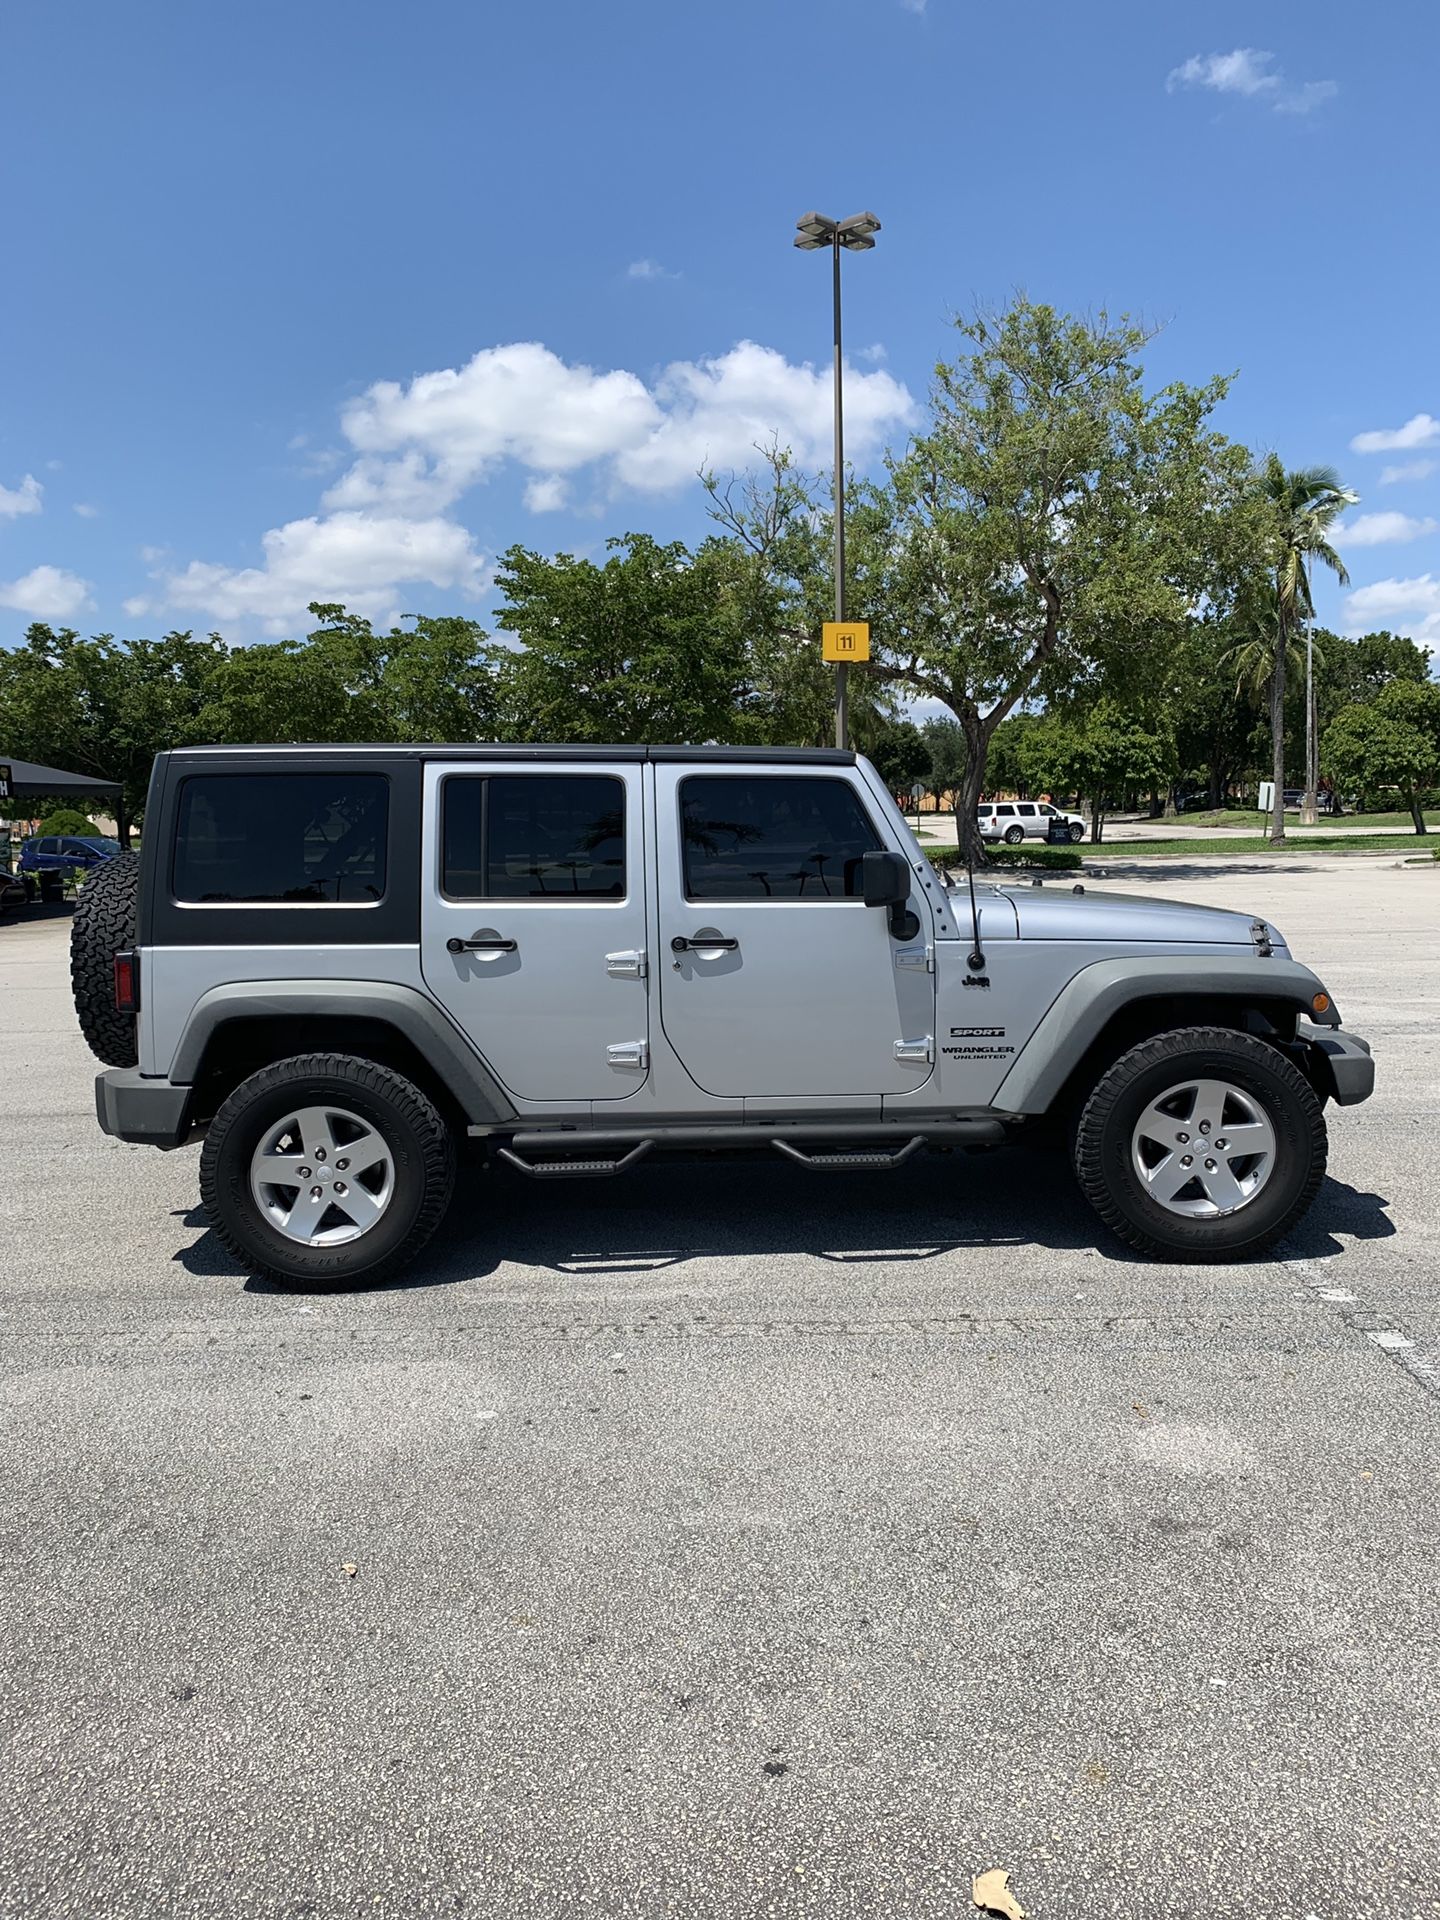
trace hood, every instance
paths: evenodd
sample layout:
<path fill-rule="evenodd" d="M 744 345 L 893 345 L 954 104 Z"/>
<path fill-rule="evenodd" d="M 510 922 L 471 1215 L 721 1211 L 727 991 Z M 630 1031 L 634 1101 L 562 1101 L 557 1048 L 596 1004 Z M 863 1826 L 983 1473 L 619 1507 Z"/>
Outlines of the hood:
<path fill-rule="evenodd" d="M 1049 883 L 1042 887 L 1005 888 L 1016 905 L 1021 939 L 1087 941 L 1107 944 L 1143 942 L 1180 946 L 1220 944 L 1254 951 L 1265 937 L 1278 949 L 1284 943 L 1273 927 L 1249 914 L 1219 908 L 1112 891 L 1075 892 Z"/>

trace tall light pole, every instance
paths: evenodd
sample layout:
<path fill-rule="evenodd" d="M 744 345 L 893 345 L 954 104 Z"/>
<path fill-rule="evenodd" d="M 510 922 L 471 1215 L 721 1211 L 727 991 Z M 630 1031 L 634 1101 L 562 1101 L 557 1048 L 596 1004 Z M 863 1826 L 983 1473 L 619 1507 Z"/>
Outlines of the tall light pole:
<path fill-rule="evenodd" d="M 845 621 L 844 475 L 841 283 L 840 250 L 865 251 L 874 249 L 874 234 L 881 230 L 881 223 L 868 211 L 839 222 L 811 211 L 797 222 L 796 248 L 809 251 L 830 247 L 833 263 L 834 407 L 834 567 L 835 619 Z M 836 663 L 836 747 L 845 748 L 848 738 L 848 664 Z"/>
<path fill-rule="evenodd" d="M 1312 826 L 1317 823 L 1317 796 L 1318 772 L 1316 756 L 1316 739 L 1313 666 L 1314 656 L 1313 638 L 1314 612 L 1310 586 L 1310 571 L 1308 562 L 1302 562 L 1305 574 L 1306 599 L 1308 610 L 1306 641 L 1305 717 L 1306 721 L 1306 758 L 1305 789 L 1302 801 L 1301 825 Z"/>

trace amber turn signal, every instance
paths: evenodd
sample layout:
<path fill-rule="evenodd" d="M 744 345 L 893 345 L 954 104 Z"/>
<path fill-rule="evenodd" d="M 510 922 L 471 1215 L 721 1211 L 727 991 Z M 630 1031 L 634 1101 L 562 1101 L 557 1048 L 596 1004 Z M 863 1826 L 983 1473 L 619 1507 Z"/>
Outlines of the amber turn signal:
<path fill-rule="evenodd" d="M 1329 1010 L 1331 1003 L 1327 993 L 1323 991 L 1316 993 L 1312 998 L 1312 1010 L 1318 1014 L 1322 1014 Z"/>

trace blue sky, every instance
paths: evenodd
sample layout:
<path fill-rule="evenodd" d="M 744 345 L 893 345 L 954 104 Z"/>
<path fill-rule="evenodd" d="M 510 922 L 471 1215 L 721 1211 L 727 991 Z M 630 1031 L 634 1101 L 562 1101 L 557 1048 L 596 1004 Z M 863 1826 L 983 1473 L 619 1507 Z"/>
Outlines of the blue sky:
<path fill-rule="evenodd" d="M 0 644 L 37 616 L 122 635 L 215 627 L 237 642 L 305 628 L 306 600 L 340 598 L 373 615 L 493 608 L 489 569 L 509 542 L 586 552 L 628 527 L 693 538 L 705 525 L 695 466 L 737 464 L 771 430 L 823 465 L 828 428 L 826 263 L 790 246 L 799 213 L 875 210 L 884 224 L 875 253 L 846 261 L 851 447 L 861 461 L 904 436 L 957 310 L 1022 289 L 1063 306 L 1132 310 L 1164 326 L 1147 357 L 1156 380 L 1239 371 L 1222 424 L 1292 464 L 1332 461 L 1363 499 L 1346 520 L 1350 593 L 1326 590 L 1321 613 L 1346 629 L 1391 625 L 1440 647 L 1440 420 L 1433 82 L 1440 60 L 1440 8 L 1410 0 L 1376 6 L 943 0 L 531 1 L 527 7 L 305 0 L 125 5 L 9 0 L 0 29 L 0 115 L 6 130 L 0 233 Z"/>

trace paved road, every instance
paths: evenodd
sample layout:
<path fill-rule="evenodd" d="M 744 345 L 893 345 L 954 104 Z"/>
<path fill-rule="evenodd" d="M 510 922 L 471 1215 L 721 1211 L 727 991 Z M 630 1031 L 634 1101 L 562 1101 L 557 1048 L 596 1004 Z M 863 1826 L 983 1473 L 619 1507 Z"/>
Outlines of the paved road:
<path fill-rule="evenodd" d="M 1434 1184 L 1440 875 L 1356 862 L 1134 883 L 1248 904 L 1275 920 L 1324 972 L 1350 1024 L 1376 1040 L 1382 1086 L 1369 1108 L 1336 1118 L 1331 1181 L 1284 1259 L 1221 1271 L 1137 1265 L 1098 1235 L 1063 1174 L 1037 1155 L 948 1159 L 828 1185 L 782 1166 L 704 1167 L 554 1191 L 478 1174 L 415 1283 L 341 1298 L 286 1296 L 242 1280 L 194 1211 L 194 1151 L 167 1157 L 105 1141 L 91 1123 L 88 1061 L 65 1002 L 63 921 L 0 928 L 0 1298 L 7 1349 L 3 1621 L 9 1814 L 0 1825 L 0 1910 L 9 1915 L 188 1916 L 948 1916 L 966 1913 L 972 1873 L 1003 1865 L 1031 1916 L 1400 1920 L 1440 1914 L 1440 1662 L 1435 1487 L 1440 1458 L 1440 1201 Z"/>

